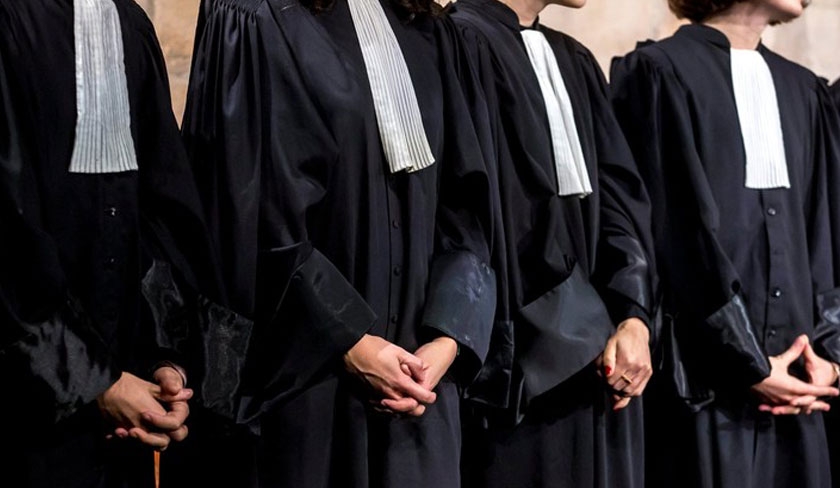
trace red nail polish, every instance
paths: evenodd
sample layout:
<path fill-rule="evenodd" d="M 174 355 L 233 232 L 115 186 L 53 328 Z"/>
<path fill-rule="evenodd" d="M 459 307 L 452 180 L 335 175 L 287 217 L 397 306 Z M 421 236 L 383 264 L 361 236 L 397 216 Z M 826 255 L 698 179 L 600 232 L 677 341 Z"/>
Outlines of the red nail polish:
<path fill-rule="evenodd" d="M 610 376 L 612 372 L 612 368 L 608 366 L 606 366 L 604 367 L 605 371 L 605 374 L 608 376 Z"/>

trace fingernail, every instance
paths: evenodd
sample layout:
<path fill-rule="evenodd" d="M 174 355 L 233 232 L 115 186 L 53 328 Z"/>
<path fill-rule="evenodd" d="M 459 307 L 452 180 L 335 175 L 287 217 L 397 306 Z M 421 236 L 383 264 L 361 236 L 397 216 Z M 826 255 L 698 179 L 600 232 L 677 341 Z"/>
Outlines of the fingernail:
<path fill-rule="evenodd" d="M 612 374 L 612 368 L 609 366 L 605 366 L 604 369 L 606 375 L 609 376 Z"/>

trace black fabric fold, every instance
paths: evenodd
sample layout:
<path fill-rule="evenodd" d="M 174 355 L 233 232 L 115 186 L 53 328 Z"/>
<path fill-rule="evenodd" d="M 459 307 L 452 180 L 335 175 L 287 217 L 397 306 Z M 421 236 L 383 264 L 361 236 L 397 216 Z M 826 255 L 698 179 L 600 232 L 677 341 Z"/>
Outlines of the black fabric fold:
<path fill-rule="evenodd" d="M 675 323 L 675 318 L 671 316 L 662 317 L 661 338 L 654 356 L 654 367 L 657 372 L 665 377 L 656 379 L 677 396 L 687 409 L 696 413 L 715 400 L 714 391 L 700 383 L 697 376 L 688 374 L 687 361 L 677 338 L 678 330 Z"/>
<path fill-rule="evenodd" d="M 166 262 L 155 261 L 142 281 L 142 291 L 148 305 L 155 328 L 157 345 L 173 355 L 171 359 L 186 370 L 195 393 L 193 400 L 203 407 L 228 418 L 235 418 L 244 362 L 252 330 L 252 322 L 241 316 L 208 300 L 177 280 L 170 266 Z"/>
<path fill-rule="evenodd" d="M 431 328 L 452 338 L 461 346 L 457 367 L 457 376 L 466 383 L 472 382 L 488 354 L 492 331 L 488 324 L 492 323 L 496 304 L 496 279 L 493 270 L 470 252 L 454 252 L 437 257 L 432 265 L 429 283 L 429 289 L 422 322 L 424 327 Z"/>
<path fill-rule="evenodd" d="M 120 378 L 121 371 L 103 340 L 96 332 L 77 302 L 69 296 L 63 305 L 48 319 L 38 323 L 24 323 L 16 321 L 23 329 L 23 337 L 12 343 L 3 346 L 0 350 L 0 377 L 7 391 L 14 391 L 17 398 L 9 408 L 18 413 L 28 423 L 32 423 L 34 431 L 44 428 L 43 423 L 53 424 L 68 418 L 94 399 Z M 14 318 L 7 315 L 4 309 L 0 308 L 0 319 L 7 324 L 14 323 Z"/>
<path fill-rule="evenodd" d="M 717 345 L 717 354 L 714 354 L 715 361 L 731 365 L 726 370 L 730 381 L 744 387 L 748 387 L 760 382 L 770 374 L 770 364 L 765 352 L 754 333 L 744 304 L 740 296 L 736 294 L 732 299 L 706 319 L 706 324 L 710 327 L 706 329 L 712 338 L 713 343 Z"/>
<path fill-rule="evenodd" d="M 835 363 L 840 363 L 840 287 L 817 295 L 816 300 L 817 309 L 819 320 L 814 331 L 813 340 L 813 346 L 818 355 Z"/>
<path fill-rule="evenodd" d="M 603 351 L 607 341 L 614 332 L 615 328 L 603 302 L 594 288 L 584 277 L 581 271 L 576 267 L 568 279 L 538 299 L 528 304 L 519 311 L 524 327 L 517 332 L 518 356 L 517 361 L 523 372 L 523 401 L 527 403 L 561 383 L 586 367 Z"/>
<path fill-rule="evenodd" d="M 251 423 L 274 406 L 295 396 L 309 386 L 330 367 L 339 365 L 342 356 L 372 328 L 377 316 L 363 298 L 325 256 L 308 245 L 269 250 L 261 255 L 260 279 L 257 321 L 258 327 L 249 354 L 247 367 L 249 378 L 246 384 L 237 421 L 244 423 Z M 297 264 L 286 281 L 282 278 L 292 262 Z M 275 284 L 285 282 L 286 286 L 281 290 Z"/>
<path fill-rule="evenodd" d="M 333 364 L 371 327 L 376 317 L 364 301 L 323 256 L 307 244 L 267 252 L 263 258 L 260 277 L 265 281 L 258 304 L 259 330 L 255 331 L 254 322 L 211 301 L 179 283 L 167 263 L 155 262 L 143 282 L 143 292 L 150 306 L 157 328 L 158 344 L 166 350 L 176 351 L 177 361 L 185 366 L 195 386 L 195 402 L 218 414 L 241 423 L 250 424 L 273 406 L 296 395 Z"/>
<path fill-rule="evenodd" d="M 514 322 L 510 320 L 495 320 L 493 326 L 490 342 L 491 346 L 481 369 L 473 381 L 465 391 L 465 397 L 471 401 L 488 406 L 507 410 L 511 403 L 511 397 L 510 392 L 516 377 L 514 373 L 515 355 L 515 341 Z"/>

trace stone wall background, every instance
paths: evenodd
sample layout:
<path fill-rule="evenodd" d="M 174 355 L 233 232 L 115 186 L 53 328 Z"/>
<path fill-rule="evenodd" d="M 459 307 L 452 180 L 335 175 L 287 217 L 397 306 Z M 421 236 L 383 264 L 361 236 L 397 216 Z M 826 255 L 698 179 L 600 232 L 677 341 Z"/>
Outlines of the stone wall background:
<path fill-rule="evenodd" d="M 638 40 L 662 38 L 672 33 L 680 22 L 668 11 L 666 0 L 590 0 L 585 8 L 576 10 L 553 6 L 548 8 L 542 17 L 544 23 L 568 33 L 578 39 L 592 50 L 606 72 L 612 57 L 630 51 Z M 803 16 L 791 24 L 770 28 L 763 41 L 771 48 L 795 61 L 807 66 L 821 76 L 833 80 L 840 77 L 840 0 L 814 0 Z M 138 0 L 155 24 L 168 65 L 173 97 L 173 108 L 179 119 L 182 112 L 189 72 L 195 25 L 200 0 Z"/>

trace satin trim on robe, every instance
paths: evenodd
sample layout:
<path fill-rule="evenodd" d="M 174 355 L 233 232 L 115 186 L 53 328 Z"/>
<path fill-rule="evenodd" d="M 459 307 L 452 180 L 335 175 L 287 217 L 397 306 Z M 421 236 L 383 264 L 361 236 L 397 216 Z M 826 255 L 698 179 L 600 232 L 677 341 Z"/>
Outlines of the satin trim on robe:
<path fill-rule="evenodd" d="M 771 72 L 762 55 L 757 50 L 731 49 L 731 65 L 733 88 L 746 156 L 746 187 L 752 189 L 790 188 L 786 157 L 777 96 Z"/>
<path fill-rule="evenodd" d="M 527 53 L 538 79 L 543 96 L 549 123 L 554 155 L 556 175 L 559 195 L 564 196 L 575 195 L 583 197 L 593 193 L 574 117 L 572 104 L 555 56 L 543 33 L 536 30 L 528 29 L 521 32 Z"/>
<path fill-rule="evenodd" d="M 75 143 L 69 169 L 70 173 L 102 174 L 138 170 L 137 158 L 131 132 L 130 110 L 124 60 L 123 42 L 119 15 L 115 6 L 111 0 L 74 0 L 74 22 L 77 114 Z"/>
<path fill-rule="evenodd" d="M 378 0 L 349 0 L 348 5 L 361 48 L 373 98 L 378 127 L 384 152 L 392 173 L 403 171 L 414 172 L 431 166 L 435 161 L 425 131 L 417 98 L 408 68 L 399 44 L 386 16 Z"/>

